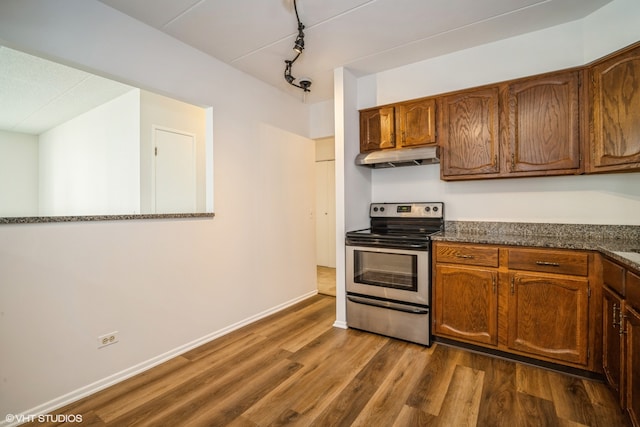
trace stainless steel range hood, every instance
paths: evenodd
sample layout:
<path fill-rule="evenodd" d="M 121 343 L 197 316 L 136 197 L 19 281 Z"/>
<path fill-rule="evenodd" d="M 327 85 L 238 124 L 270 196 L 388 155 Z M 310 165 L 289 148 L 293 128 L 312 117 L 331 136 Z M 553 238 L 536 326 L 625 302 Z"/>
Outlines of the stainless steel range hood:
<path fill-rule="evenodd" d="M 439 163 L 439 152 L 437 146 L 424 147 L 407 149 L 382 150 L 366 153 L 362 153 L 357 156 L 355 160 L 356 165 L 365 166 L 373 168 L 385 168 Z"/>

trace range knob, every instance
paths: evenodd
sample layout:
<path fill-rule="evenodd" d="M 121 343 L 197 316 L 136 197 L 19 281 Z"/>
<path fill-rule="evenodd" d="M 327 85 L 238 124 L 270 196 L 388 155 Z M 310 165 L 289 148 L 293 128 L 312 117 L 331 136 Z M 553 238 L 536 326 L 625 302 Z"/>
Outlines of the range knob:
<path fill-rule="evenodd" d="M 437 212 L 439 210 L 437 206 L 434 206 L 433 209 L 434 212 Z"/>
<path fill-rule="evenodd" d="M 429 212 L 430 211 L 430 207 L 428 206 L 426 206 L 425 209 L 426 212 Z"/>
<path fill-rule="evenodd" d="M 385 208 L 384 207 L 380 207 L 380 211 L 383 212 L 385 211 Z"/>
<path fill-rule="evenodd" d="M 377 212 L 379 210 L 378 207 L 374 207 L 373 210 L 375 212 Z"/>

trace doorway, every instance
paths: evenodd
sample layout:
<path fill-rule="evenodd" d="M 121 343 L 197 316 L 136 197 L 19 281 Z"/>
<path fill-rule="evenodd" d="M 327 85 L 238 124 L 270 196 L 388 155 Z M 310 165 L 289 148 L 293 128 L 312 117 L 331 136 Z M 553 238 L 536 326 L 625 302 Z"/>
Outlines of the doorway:
<path fill-rule="evenodd" d="M 195 150 L 196 146 L 195 135 L 180 131 L 167 129 L 154 126 L 153 131 L 154 153 L 154 205 L 154 213 L 183 213 L 196 211 L 196 191 Z"/>
<path fill-rule="evenodd" d="M 316 257 L 318 280 L 318 293 L 335 296 L 336 260 L 336 240 L 335 232 L 336 228 L 335 205 L 335 173 L 334 138 L 330 137 L 316 140 L 316 161 L 315 165 L 316 175 Z"/>

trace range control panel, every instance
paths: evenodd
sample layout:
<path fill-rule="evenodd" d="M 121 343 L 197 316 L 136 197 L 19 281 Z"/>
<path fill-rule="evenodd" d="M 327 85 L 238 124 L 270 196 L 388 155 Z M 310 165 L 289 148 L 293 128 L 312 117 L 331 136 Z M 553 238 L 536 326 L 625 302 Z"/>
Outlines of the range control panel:
<path fill-rule="evenodd" d="M 379 217 L 386 218 L 397 217 L 430 218 L 443 218 L 444 210 L 444 202 L 415 202 L 413 203 L 372 203 L 370 206 L 370 218 Z"/>

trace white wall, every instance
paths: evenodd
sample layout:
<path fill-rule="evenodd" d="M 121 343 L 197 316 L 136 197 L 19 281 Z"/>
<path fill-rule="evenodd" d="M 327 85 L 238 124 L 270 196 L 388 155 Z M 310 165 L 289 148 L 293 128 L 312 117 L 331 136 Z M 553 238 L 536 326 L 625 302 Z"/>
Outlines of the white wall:
<path fill-rule="evenodd" d="M 133 89 L 127 93 L 82 114 L 39 135 L 39 203 L 41 216 L 130 214 L 140 213 L 140 89 Z"/>
<path fill-rule="evenodd" d="M 640 2 L 629 0 L 616 0 L 583 20 L 485 45 L 359 79 L 358 84 L 358 108 L 442 93 L 450 91 L 584 64 L 636 41 L 640 40 Z M 640 173 L 560 177 L 530 178 L 457 182 L 444 182 L 439 179 L 439 164 L 413 167 L 372 171 L 372 199 L 379 202 L 420 201 L 445 201 L 447 220 L 514 221 L 640 225 Z"/>
<path fill-rule="evenodd" d="M 38 215 L 38 137 L 34 135 L 5 131 L 0 130 L 0 216 L 33 215 Z"/>
<path fill-rule="evenodd" d="M 16 48 L 36 53 L 194 104 L 213 107 L 215 219 L 151 220 L 13 225 L 0 225 L 0 414 L 50 409 L 123 377 L 225 330 L 316 292 L 313 216 L 313 141 L 301 136 L 309 133 L 309 106 L 113 10 L 95 0 L 63 0 L 52 2 L 24 0 L 0 2 L 0 40 Z M 120 331 L 120 343 L 98 350 L 95 338 L 111 331 Z"/>
<path fill-rule="evenodd" d="M 333 100 L 316 103 L 311 105 L 310 120 L 310 137 L 315 139 L 329 137 L 335 135 L 335 130 L 334 109 Z"/>

